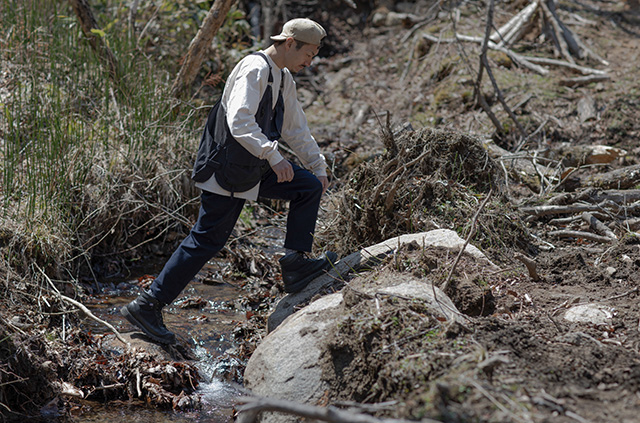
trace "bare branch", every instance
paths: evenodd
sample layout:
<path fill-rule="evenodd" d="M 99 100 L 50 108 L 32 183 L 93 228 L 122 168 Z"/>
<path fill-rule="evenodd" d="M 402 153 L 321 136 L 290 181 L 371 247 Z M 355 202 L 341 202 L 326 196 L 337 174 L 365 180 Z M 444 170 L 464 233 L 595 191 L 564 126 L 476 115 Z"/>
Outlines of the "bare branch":
<path fill-rule="evenodd" d="M 576 231 L 566 230 L 562 230 L 558 231 L 553 231 L 549 232 L 549 236 L 556 236 L 562 238 L 580 238 L 596 242 L 605 243 L 609 243 L 613 241 L 612 238 L 596 235 L 589 232 Z"/>
<path fill-rule="evenodd" d="M 215 35 L 224 21 L 229 10 L 234 2 L 234 0 L 215 0 L 202 25 L 195 37 L 191 42 L 182 67 L 179 72 L 175 80 L 171 89 L 171 95 L 177 97 L 194 81 L 210 45 Z"/>
<path fill-rule="evenodd" d="M 259 412 L 272 411 L 295 415 L 301 417 L 334 423 L 410 423 L 406 420 L 378 418 L 364 414 L 359 414 L 337 408 L 332 406 L 322 407 L 298 403 L 292 401 L 269 398 L 244 397 L 239 399 L 240 402 L 245 404 L 238 407 L 238 423 L 256 423 Z M 423 418 L 419 421 L 423 423 L 442 423 L 436 420 Z"/>

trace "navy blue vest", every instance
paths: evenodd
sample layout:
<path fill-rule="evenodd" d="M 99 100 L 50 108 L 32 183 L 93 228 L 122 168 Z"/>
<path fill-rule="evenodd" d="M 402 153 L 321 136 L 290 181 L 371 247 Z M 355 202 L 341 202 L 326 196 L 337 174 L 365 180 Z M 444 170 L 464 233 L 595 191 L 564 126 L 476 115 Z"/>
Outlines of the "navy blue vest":
<path fill-rule="evenodd" d="M 210 111 L 201 140 L 192 174 L 192 179 L 197 182 L 205 182 L 215 173 L 216 180 L 221 187 L 233 193 L 246 191 L 257 185 L 265 171 L 269 169 L 268 161 L 260 159 L 252 154 L 234 139 L 230 132 L 224 111 L 220 104 L 220 98 Z M 272 88 L 273 79 L 271 66 L 264 53 L 254 53 L 263 57 L 269 67 L 269 74 L 268 85 L 259 105 L 255 118 L 264 135 L 271 141 L 278 140 L 281 135 L 284 112 L 283 88 L 284 84 L 284 72 L 281 73 L 281 82 L 276 105 L 273 109 Z"/>

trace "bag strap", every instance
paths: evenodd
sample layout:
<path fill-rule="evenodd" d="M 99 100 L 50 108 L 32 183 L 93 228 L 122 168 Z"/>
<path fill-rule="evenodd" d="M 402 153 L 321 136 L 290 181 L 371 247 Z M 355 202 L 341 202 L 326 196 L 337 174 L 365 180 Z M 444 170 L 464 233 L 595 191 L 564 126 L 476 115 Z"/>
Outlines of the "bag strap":
<path fill-rule="evenodd" d="M 264 53 L 260 52 L 256 52 L 253 54 L 261 56 L 264 59 L 268 66 L 270 71 L 269 76 L 268 83 L 271 84 L 273 83 L 272 68 L 272 67 L 269 61 Z M 284 88 L 284 81 L 285 77 L 283 68 L 282 70 L 281 68 L 281 75 L 280 90 L 279 88 L 280 93 L 282 93 Z"/>
<path fill-rule="evenodd" d="M 269 68 L 269 74 L 268 83 L 271 84 L 273 83 L 272 68 L 272 67 L 269 61 L 264 53 L 260 52 L 257 52 L 253 54 L 260 56 L 264 59 L 267 64 Z M 282 86 L 282 81 L 281 84 Z"/>

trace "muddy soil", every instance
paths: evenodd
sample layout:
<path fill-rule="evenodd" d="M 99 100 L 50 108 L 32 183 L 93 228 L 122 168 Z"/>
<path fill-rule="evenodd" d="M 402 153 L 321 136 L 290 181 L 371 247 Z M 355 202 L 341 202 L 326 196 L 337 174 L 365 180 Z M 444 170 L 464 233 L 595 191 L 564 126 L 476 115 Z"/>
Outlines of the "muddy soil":
<path fill-rule="evenodd" d="M 467 317 L 462 324 L 441 321 L 418 301 L 394 297 L 381 298 L 377 308 L 355 301 L 331 340 L 332 347 L 324 365 L 325 376 L 334 382 L 331 400 L 391 404 L 378 415 L 411 418 L 427 417 L 449 422 L 486 421 L 494 422 L 539 421 L 559 422 L 582 421 L 600 422 L 611 421 L 632 422 L 637 421 L 640 335 L 638 331 L 638 277 L 618 279 L 614 276 L 639 271 L 640 245 L 621 242 L 606 252 L 602 251 L 600 264 L 594 264 L 592 251 L 582 247 L 565 248 L 558 252 L 538 255 L 541 280 L 534 283 L 524 269 L 516 268 L 498 272 L 479 265 L 469 258 L 459 261 L 447 294 Z M 425 281 L 435 283 L 446 279 L 455 258 L 443 251 L 429 251 L 416 246 L 389 258 L 382 267 L 349 282 L 351 286 L 374 283 L 385 278 L 399 279 L 421 275 Z M 571 306 L 595 302 L 611 311 L 613 317 L 608 323 L 570 323 L 562 317 Z M 604 272 L 612 260 L 617 262 L 617 273 Z M 614 258 L 622 256 L 630 257 L 622 263 Z M 561 262 L 565 272 L 557 270 Z"/>
<path fill-rule="evenodd" d="M 511 179 L 503 180 L 498 162 L 487 184 L 472 182 L 470 176 L 485 177 L 486 162 L 478 149 L 471 148 L 473 161 L 462 160 L 462 174 L 439 164 L 386 181 L 382 174 L 369 185 L 349 185 L 355 175 L 370 177 L 389 162 L 390 137 L 403 149 L 401 130 L 408 123 L 416 130 L 403 133 L 414 141 L 430 130 L 448 134 L 442 147 L 462 140 L 469 145 L 491 137 L 506 150 L 544 151 L 550 155 L 567 144 L 601 144 L 623 148 L 629 154 L 605 166 L 580 168 L 579 173 L 595 173 L 637 163 L 640 150 L 640 94 L 636 81 L 640 65 L 640 17 L 631 2 L 561 1 L 561 17 L 598 53 L 608 61 L 611 80 L 577 88 L 562 87 L 559 83 L 567 71 L 553 68 L 547 77 L 536 76 L 497 55 L 490 55 L 502 90 L 529 133 L 538 133 L 523 144 L 512 129 L 498 133 L 481 109 L 470 101 L 478 52 L 475 46 L 456 44 L 426 47 L 407 35 L 413 26 L 372 26 L 372 11 L 319 16 L 346 42 L 297 79 L 301 100 L 316 99 L 306 110 L 311 127 L 330 162 L 334 186 L 325 201 L 319 224 L 318 250 L 330 245 L 344 253 L 391 236 L 443 226 L 467 236 L 475 210 L 491 190 L 497 203 L 477 219 L 481 229 L 477 243 L 501 269 L 489 271 L 462 257 L 447 293 L 466 317 L 464 325 L 444 322 L 430 314 L 421 304 L 400 298 L 385 298 L 377 311 L 355 305 L 334 339 L 327 370 L 339 374 L 330 401 L 393 402 L 376 414 L 415 419 L 430 417 L 449 422 L 636 422 L 640 401 L 640 314 L 638 307 L 640 276 L 640 244 L 632 234 L 618 232 L 619 240 L 605 245 L 582 239 L 559 240 L 548 235 L 550 229 L 545 220 L 529 222 L 516 209 L 523 204 L 540 202 L 554 191 L 541 192 Z M 26 404 L 14 412 L 34 412 L 57 388 L 51 382 L 69 366 L 91 359 L 92 366 L 69 377 L 84 384 L 125 384 L 99 393 L 99 400 L 129 400 L 137 396 L 135 367 L 144 361 L 149 388 L 160 389 L 161 402 L 166 408 L 179 408 L 184 386 L 195 386 L 191 368 L 185 364 L 175 382 L 150 372 L 159 363 L 143 355 L 112 359 L 122 365 L 104 373 L 106 362 L 98 348 L 86 350 L 95 340 L 83 330 L 64 334 L 77 343 L 78 361 L 57 354 L 70 348 L 47 346 L 46 339 L 61 338 L 62 303 L 49 310 L 59 316 L 50 321 L 25 312 L 27 319 L 4 322 L 0 330 L 0 383 L 5 383 L 0 403 Z M 251 237 L 240 237 L 226 257 L 233 261 L 243 294 L 235 306 L 246 313 L 246 320 L 234 329 L 237 346 L 228 356 L 241 364 L 228 371 L 227 378 L 241 382 L 243 364 L 266 332 L 266 316 L 283 294 L 269 235 L 270 228 L 284 228 L 281 203 L 263 202 L 254 208 L 252 227 L 238 227 L 236 235 L 257 230 Z M 452 31 L 454 16 L 458 33 L 479 35 L 484 26 L 485 4 L 467 3 L 456 13 L 429 2 L 386 2 L 390 8 L 424 17 L 422 28 L 436 34 Z M 399 256 L 360 278 L 401 278 L 408 273 L 441 284 L 453 266 L 454 256 L 418 248 L 400 252 Z M 348 227 L 335 219 L 358 215 L 359 202 L 345 203 L 350 213 L 335 214 L 347 191 L 355 186 L 374 194 L 380 184 L 381 207 L 368 211 L 374 215 L 356 221 L 349 238 L 343 236 Z M 562 316 L 571 306 L 594 302 L 606 307 L 613 317 L 605 324 L 570 323 Z M 549 44 L 536 37 L 519 44 L 518 52 L 554 57 Z M 582 123 L 577 112 L 577 102 L 586 96 L 595 99 L 596 117 Z M 497 27 L 522 8 L 523 2 L 500 3 L 496 16 Z M 405 207 L 411 190 L 431 201 L 421 215 Z M 540 279 L 534 282 L 522 264 L 512 257 L 518 251 L 535 260 Z M 486 96 L 504 124 L 509 124 L 487 82 Z M 409 163 L 421 153 L 415 144 L 395 155 Z M 436 148 L 429 155 L 441 154 L 444 166 L 461 158 Z M 9 319 L 23 312 L 2 309 L 0 315 Z M 35 324 L 42 342 L 27 334 Z M 65 400 L 51 406 L 56 410 L 73 403 Z M 12 305 L 11 293 L 2 291 L 2 299 Z M 30 380 L 16 382 L 18 370 Z M 507 218 L 509 225 L 489 224 Z M 372 226 L 384 219 L 389 225 Z M 441 189 L 445 180 L 453 188 Z"/>

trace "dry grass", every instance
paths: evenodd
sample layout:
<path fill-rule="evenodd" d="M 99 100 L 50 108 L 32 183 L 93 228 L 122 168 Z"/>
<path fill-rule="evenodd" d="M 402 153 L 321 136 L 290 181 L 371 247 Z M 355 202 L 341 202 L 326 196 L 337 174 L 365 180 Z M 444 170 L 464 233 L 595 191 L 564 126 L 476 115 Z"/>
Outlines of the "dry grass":
<path fill-rule="evenodd" d="M 494 193 L 499 191 L 501 174 L 478 140 L 469 136 L 453 132 L 425 128 L 420 130 L 404 132 L 394 141 L 387 132 L 385 138 L 386 152 L 372 161 L 363 163 L 347 177 L 342 179 L 346 181 L 332 199 L 334 219 L 318 232 L 318 240 L 344 255 L 361 248 L 399 235 L 444 227 L 456 230 L 464 238 L 469 230 L 471 218 L 485 195 L 493 188 Z M 515 245 L 526 246 L 526 230 L 505 199 L 498 194 L 480 215 L 478 232 L 473 239 L 479 246 L 489 249 L 506 246 L 510 250 Z"/>

